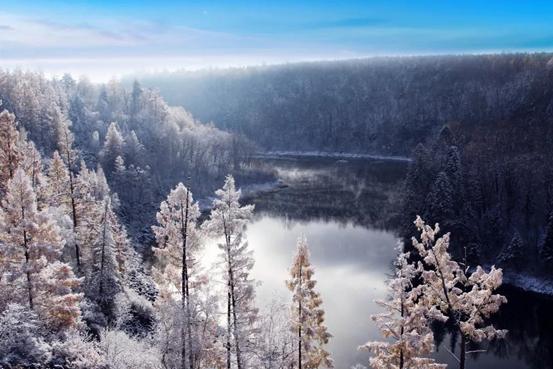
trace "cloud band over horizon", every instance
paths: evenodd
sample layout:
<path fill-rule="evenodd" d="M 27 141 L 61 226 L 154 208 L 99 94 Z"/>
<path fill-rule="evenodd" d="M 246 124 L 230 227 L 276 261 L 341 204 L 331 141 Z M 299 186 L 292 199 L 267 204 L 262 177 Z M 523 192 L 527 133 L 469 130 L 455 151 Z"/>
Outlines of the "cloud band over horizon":
<path fill-rule="evenodd" d="M 388 55 L 416 55 L 527 51 L 548 51 L 553 49 L 553 5 L 547 2 L 491 1 L 486 2 L 466 1 L 460 2 L 408 1 L 278 2 L 221 1 L 217 2 L 139 1 L 36 1 L 23 1 L 5 6 L 0 16 L 0 67 L 39 70 L 49 74 L 73 73 L 87 75 L 96 80 L 105 80 L 112 76 L 130 72 L 185 68 L 192 69 L 362 57 Z"/>

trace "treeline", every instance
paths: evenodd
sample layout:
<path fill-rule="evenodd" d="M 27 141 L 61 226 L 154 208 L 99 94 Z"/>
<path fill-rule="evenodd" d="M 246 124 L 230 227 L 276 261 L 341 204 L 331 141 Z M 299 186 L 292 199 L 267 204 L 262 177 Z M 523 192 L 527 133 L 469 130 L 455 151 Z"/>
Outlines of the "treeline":
<path fill-rule="evenodd" d="M 212 121 L 218 127 L 243 134 L 267 150 L 331 151 L 380 154 L 409 155 L 418 143 L 437 133 L 444 124 L 456 122 L 463 126 L 475 124 L 485 126 L 499 122 L 510 122 L 515 115 L 532 121 L 541 117 L 532 106 L 546 102 L 546 96 L 553 88 L 551 54 L 520 54 L 385 58 L 378 58 L 331 62 L 321 62 L 198 72 L 176 72 L 136 76 L 144 85 L 157 88 L 169 103 L 182 106 L 204 121 Z"/>
<path fill-rule="evenodd" d="M 68 75 L 60 79 L 47 79 L 38 73 L 10 72 L 0 71 L 0 96 L 2 108 L 17 114 L 19 124 L 43 155 L 49 158 L 58 147 L 59 128 L 65 121 L 69 122 L 80 158 L 84 159 L 87 167 L 92 170 L 101 165 L 112 190 L 118 194 L 121 205 L 119 211 L 128 226 L 132 236 L 144 243 L 152 237 L 149 227 L 157 206 L 166 191 L 179 181 L 190 179 L 188 185 L 204 196 L 211 193 L 226 174 L 239 169 L 241 161 L 251 149 L 251 144 L 240 137 L 223 132 L 209 125 L 202 125 L 183 109 L 168 106 L 156 91 L 143 88 L 136 82 L 129 91 L 115 81 L 102 85 L 95 85 L 84 79 L 77 81 Z"/>

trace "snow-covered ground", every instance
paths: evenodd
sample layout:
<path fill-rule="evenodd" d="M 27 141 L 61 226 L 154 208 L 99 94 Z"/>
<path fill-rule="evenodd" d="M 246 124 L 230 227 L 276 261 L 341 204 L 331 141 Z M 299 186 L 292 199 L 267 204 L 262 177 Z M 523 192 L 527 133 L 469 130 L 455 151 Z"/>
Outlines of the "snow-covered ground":
<path fill-rule="evenodd" d="M 291 157 L 318 157 L 325 158 L 348 159 L 371 159 L 382 160 L 405 161 L 411 161 L 411 158 L 399 156 L 374 155 L 370 154 L 361 154 L 353 153 L 335 152 L 313 151 L 269 151 L 256 154 L 257 157 L 268 158 Z"/>

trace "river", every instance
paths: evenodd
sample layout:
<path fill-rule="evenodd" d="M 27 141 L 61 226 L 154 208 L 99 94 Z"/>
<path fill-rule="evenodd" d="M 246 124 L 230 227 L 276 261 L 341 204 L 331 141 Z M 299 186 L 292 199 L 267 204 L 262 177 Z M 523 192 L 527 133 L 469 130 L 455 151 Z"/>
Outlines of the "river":
<path fill-rule="evenodd" d="M 284 284 L 295 250 L 296 239 L 303 234 L 309 242 L 318 290 L 322 295 L 328 329 L 333 336 L 328 346 L 337 369 L 347 369 L 358 363 L 368 366 L 368 353 L 357 350 L 358 346 L 368 341 L 381 339 L 378 331 L 369 316 L 382 310 L 373 300 L 387 298 L 386 281 L 392 271 L 392 265 L 398 240 L 393 228 L 396 223 L 401 183 L 407 168 L 407 162 L 382 160 L 294 157 L 259 159 L 274 168 L 283 186 L 256 194 L 244 200 L 256 204 L 256 217 L 247 230 L 247 239 L 254 252 L 256 263 L 252 274 L 261 283 L 257 291 L 258 304 L 263 307 L 275 299 L 289 301 L 290 295 Z M 489 369 L 502 368 L 506 369 L 553 368 L 553 321 L 550 317 L 553 303 L 547 298 L 509 288 L 502 288 L 509 302 L 494 319 L 495 326 L 510 330 L 507 339 L 491 344 L 485 344 L 473 348 L 487 351 L 473 354 L 468 361 L 467 368 Z M 457 368 L 457 363 L 447 351 L 457 340 L 444 329 L 436 328 L 437 351 L 434 356 L 441 362 L 447 362 L 450 368 Z"/>

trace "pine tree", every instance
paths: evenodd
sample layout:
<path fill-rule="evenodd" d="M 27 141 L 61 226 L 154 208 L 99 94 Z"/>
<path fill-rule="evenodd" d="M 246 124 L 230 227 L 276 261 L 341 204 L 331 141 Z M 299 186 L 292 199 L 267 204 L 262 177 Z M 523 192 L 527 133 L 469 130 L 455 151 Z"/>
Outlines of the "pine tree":
<path fill-rule="evenodd" d="M 324 311 L 322 307 L 322 300 L 320 294 L 315 291 L 316 282 L 313 278 L 314 271 L 310 263 L 310 256 L 307 242 L 305 238 L 299 237 L 297 244 L 297 250 L 290 273 L 292 277 L 286 282 L 289 289 L 292 293 L 292 331 L 297 334 L 297 364 L 299 369 L 316 369 L 322 367 L 332 368 L 333 364 L 330 354 L 326 351 L 324 347 L 328 342 L 331 336 L 328 332 L 327 328 L 324 324 Z"/>
<path fill-rule="evenodd" d="M 29 308 L 34 309 L 34 302 L 36 295 L 34 278 L 38 275 L 45 266 L 44 257 L 46 261 L 53 262 L 60 256 L 63 244 L 53 223 L 44 214 L 37 211 L 36 196 L 32 189 L 29 177 L 20 169 L 16 169 L 13 178 L 8 181 L 6 197 L 2 202 L 2 231 L 0 235 L 6 249 L 5 253 L 11 258 L 13 267 L 11 274 L 25 274 L 25 282 L 22 287 L 25 292 Z"/>
<path fill-rule="evenodd" d="M 166 200 L 161 203 L 160 209 L 156 216 L 159 225 L 153 227 L 158 247 L 153 249 L 158 261 L 160 274 L 158 280 L 164 289 L 178 295 L 181 305 L 183 320 L 182 330 L 181 367 L 193 369 L 195 365 L 194 360 L 194 345 L 192 341 L 192 333 L 191 298 L 192 278 L 196 275 L 197 261 L 197 255 L 200 245 L 200 240 L 197 228 L 197 220 L 200 215 L 198 204 L 193 202 L 192 193 L 180 182 L 171 192 Z"/>
<path fill-rule="evenodd" d="M 254 205 L 240 206 L 239 199 L 242 191 L 236 190 L 234 178 L 228 175 L 222 189 L 217 190 L 210 217 L 203 225 L 212 236 L 223 236 L 223 242 L 219 244 L 224 267 L 224 276 L 227 287 L 227 340 L 226 344 L 227 354 L 226 362 L 227 369 L 231 368 L 232 343 L 230 339 L 234 338 L 234 352 L 238 369 L 242 369 L 248 367 L 246 356 L 253 348 L 256 333 L 255 324 L 259 310 L 255 306 L 255 283 L 249 276 L 254 263 L 252 253 L 244 239 L 245 226 L 251 219 Z"/>
<path fill-rule="evenodd" d="M 498 264 L 502 266 L 510 266 L 515 268 L 520 267 L 524 260 L 524 243 L 520 234 L 518 231 L 515 231 L 511 240 L 501 251 L 497 258 Z"/>
<path fill-rule="evenodd" d="M 71 203 L 69 193 L 69 183 L 70 179 L 68 170 L 58 151 L 55 151 L 53 155 L 47 172 L 47 176 L 49 184 L 50 194 L 49 205 L 58 207 L 63 206 L 66 208 L 68 213 L 71 211 Z"/>
<path fill-rule="evenodd" d="M 47 360 L 50 348 L 41 335 L 41 325 L 36 313 L 27 307 L 16 303 L 12 303 L 4 310 L 0 313 L 0 366 L 13 367 L 31 367 Z"/>
<path fill-rule="evenodd" d="M 426 199 L 429 208 L 428 215 L 429 218 L 437 220 L 445 224 L 450 224 L 454 219 L 455 214 L 454 201 L 454 192 L 453 187 L 446 173 L 444 172 L 440 172 L 432 186 L 431 192 L 428 194 L 427 201 Z"/>
<path fill-rule="evenodd" d="M 123 138 L 116 123 L 112 122 L 109 126 L 105 139 L 103 148 L 101 152 L 102 162 L 103 167 L 106 172 L 108 176 L 114 171 L 115 161 L 118 156 L 123 156 Z"/>
<path fill-rule="evenodd" d="M 98 96 L 98 99 L 96 105 L 96 111 L 100 112 L 99 113 L 99 116 L 101 120 L 107 123 L 111 118 L 111 113 L 109 108 L 108 95 L 105 86 L 102 86 L 102 87 Z"/>
<path fill-rule="evenodd" d="M 444 165 L 443 170 L 446 174 L 448 176 L 451 187 L 452 193 L 452 198 L 453 206 L 457 208 L 461 208 L 465 202 L 464 199 L 464 190 L 463 186 L 464 182 L 462 165 L 460 152 L 456 146 L 451 146 L 448 150 Z"/>
<path fill-rule="evenodd" d="M 79 305 L 82 299 L 82 294 L 74 292 L 80 288 L 81 280 L 75 277 L 73 270 L 68 264 L 59 261 L 55 261 L 47 266 L 40 274 L 38 283 L 42 293 L 37 296 L 39 315 L 44 318 L 48 327 L 55 332 L 66 332 L 77 327 L 80 321 L 81 313 Z"/>
<path fill-rule="evenodd" d="M 432 359 L 424 357 L 432 352 L 434 348 L 434 335 L 429 325 L 428 318 L 429 313 L 426 305 L 423 301 L 424 285 L 415 286 L 414 282 L 421 277 L 423 268 L 421 263 L 409 263 L 410 253 L 400 253 L 397 258 L 395 264 L 396 269 L 394 278 L 389 281 L 390 296 L 389 300 L 376 302 L 387 311 L 370 317 L 377 325 L 386 341 L 378 342 L 369 342 L 360 348 L 372 351 L 373 356 L 370 360 L 370 366 L 375 369 L 395 368 L 400 369 L 408 368 L 433 369 L 445 368 L 446 364 L 438 364 Z"/>
<path fill-rule="evenodd" d="M 502 270 L 493 266 L 487 274 L 479 265 L 470 275 L 467 268 L 463 268 L 455 261 L 451 257 L 448 251 L 449 243 L 449 233 L 437 238 L 440 229 L 438 224 L 433 228 L 425 223 L 421 218 L 417 217 L 415 224 L 420 233 L 420 240 L 413 238 L 413 245 L 428 267 L 423 273 L 424 289 L 424 300 L 434 319 L 450 322 L 460 336 L 459 348 L 460 354 L 454 357 L 458 360 L 460 369 L 464 369 L 467 353 L 467 341 L 479 342 L 504 337 L 507 331 L 497 329 L 492 325 L 486 325 L 486 319 L 498 311 L 501 305 L 507 302 L 505 297 L 493 292 L 502 284 Z"/>
<path fill-rule="evenodd" d="M 117 156 L 115 160 L 114 171 L 112 176 L 114 185 L 113 187 L 115 192 L 119 193 L 123 193 L 126 191 L 130 190 L 127 183 L 127 169 L 124 160 L 121 156 Z"/>
<path fill-rule="evenodd" d="M 141 97 L 143 92 L 141 87 L 138 81 L 135 80 L 133 83 L 133 86 L 131 94 L 131 100 L 129 106 L 131 123 L 135 123 L 136 121 L 137 116 L 140 110 L 141 104 Z"/>
<path fill-rule="evenodd" d="M 70 206 L 69 213 L 71 217 L 73 224 L 75 259 L 78 273 L 81 273 L 81 254 L 77 234 L 77 230 L 79 226 L 79 217 L 77 213 L 77 201 L 76 184 L 74 170 L 77 163 L 77 151 L 73 148 L 74 138 L 70 128 L 70 122 L 60 116 L 58 122 L 58 149 L 67 169 L 67 174 L 69 178 L 68 184 L 69 186 L 66 192 L 68 196 L 68 202 Z"/>
<path fill-rule="evenodd" d="M 66 329 L 76 325 L 79 318 L 80 312 L 78 305 L 80 297 L 72 292 L 80 282 L 74 278 L 70 266 L 59 261 L 63 247 L 63 241 L 60 236 L 58 228 L 45 210 L 38 212 L 36 202 L 36 197 L 29 178 L 22 169 L 18 168 L 13 177 L 8 183 L 7 193 L 0 211 L 0 240 L 4 245 L 3 254 L 8 256 L 10 263 L 7 271 L 19 295 L 14 295 L 14 303 L 27 304 L 30 309 L 36 311 L 42 319 L 52 324 L 52 330 Z"/>
<path fill-rule="evenodd" d="M 10 113 L 6 110 L 3 110 L 0 114 L 0 194 L 5 194 L 8 180 L 12 178 L 19 164 L 23 159 L 23 155 L 18 144 L 19 140 L 19 133 L 16 127 L 16 120 L 15 115 Z"/>
<path fill-rule="evenodd" d="M 25 135 L 20 134 L 19 146 L 21 149 L 23 160 L 21 161 L 20 166 L 30 178 L 32 187 L 37 193 L 43 190 L 41 189 L 46 186 L 44 176 L 43 178 L 42 158 L 33 142 L 26 139 Z"/>
<path fill-rule="evenodd" d="M 124 141 L 124 148 L 125 158 L 128 163 L 133 164 L 140 166 L 143 166 L 144 152 L 144 147 L 138 138 L 138 137 L 133 129 Z"/>
<path fill-rule="evenodd" d="M 118 253 L 116 239 L 114 232 L 114 216 L 111 204 L 111 199 L 107 197 L 102 201 L 97 202 L 93 208 L 94 213 L 94 217 L 87 222 L 91 230 L 92 241 L 90 245 L 89 255 L 87 255 L 88 262 L 87 283 L 86 293 L 88 298 L 97 303 L 107 320 L 108 324 L 114 321 L 116 308 L 115 305 L 115 297 L 122 289 L 122 280 L 121 267 L 118 261 Z"/>

